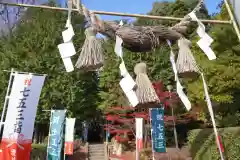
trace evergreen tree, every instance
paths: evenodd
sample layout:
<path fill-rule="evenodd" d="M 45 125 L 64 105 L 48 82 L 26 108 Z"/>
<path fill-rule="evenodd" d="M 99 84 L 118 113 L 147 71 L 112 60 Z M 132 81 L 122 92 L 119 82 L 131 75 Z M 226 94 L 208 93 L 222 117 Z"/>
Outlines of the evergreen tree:
<path fill-rule="evenodd" d="M 1 70 L 9 70 L 13 68 L 19 71 L 38 73 L 47 74 L 44 86 L 42 90 L 41 97 L 39 102 L 36 120 L 37 124 L 44 124 L 49 123 L 49 113 L 43 111 L 43 110 L 56 109 L 67 109 L 68 116 L 75 117 L 77 118 L 77 123 L 83 120 L 91 119 L 100 113 L 97 108 L 97 106 L 99 99 L 98 95 L 99 89 L 99 81 L 97 73 L 93 72 L 87 73 L 81 73 L 77 68 L 74 72 L 68 73 L 66 71 L 58 50 L 57 45 L 63 42 L 61 34 L 65 27 L 67 16 L 65 13 L 50 10 L 36 9 L 28 9 L 26 13 L 18 24 L 11 37 L 3 38 L 5 37 L 0 38 L 0 64 L 1 68 L 0 77 L 1 77 L 0 84 L 0 103 L 3 104 L 6 92 L 8 79 L 9 79 L 9 74 Z M 72 22 L 76 34 L 74 37 L 73 42 L 77 52 L 76 56 L 72 58 L 73 63 L 75 63 L 79 53 L 79 51 L 85 39 L 84 29 L 76 26 L 83 23 L 83 17 L 73 13 Z"/>
<path fill-rule="evenodd" d="M 214 41 L 211 47 L 215 52 L 217 59 L 213 61 L 209 61 L 204 53 L 200 50 L 198 46 L 194 45 L 193 49 L 194 53 L 199 65 L 202 69 L 206 77 L 209 89 L 210 95 L 218 115 L 217 115 L 220 125 L 224 125 L 233 126 L 239 124 L 239 101 L 236 99 L 239 99 L 240 71 L 239 67 L 240 53 L 240 46 L 235 31 L 231 25 L 215 25 L 211 27 L 209 33 L 214 40 Z M 199 80 L 188 84 L 188 88 L 189 94 L 193 102 L 197 103 L 205 107 L 205 99 L 202 82 L 199 78 Z M 230 19 L 224 4 L 220 3 L 221 11 L 212 18 L 222 20 Z M 205 108 L 205 113 L 208 113 L 206 107 Z M 199 39 L 196 36 L 195 42 Z"/>

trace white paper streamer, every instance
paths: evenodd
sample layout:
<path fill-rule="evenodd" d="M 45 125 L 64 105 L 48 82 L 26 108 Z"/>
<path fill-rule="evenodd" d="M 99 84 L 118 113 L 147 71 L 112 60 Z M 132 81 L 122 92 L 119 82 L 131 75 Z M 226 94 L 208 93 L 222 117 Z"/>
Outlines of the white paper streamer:
<path fill-rule="evenodd" d="M 123 75 L 123 77 L 128 74 L 128 72 L 124 63 L 124 62 L 123 60 L 119 66 L 120 72 L 122 77 Z"/>
<path fill-rule="evenodd" d="M 203 51 L 207 56 L 209 60 L 213 60 L 216 59 L 216 56 L 212 49 L 211 50 L 210 46 L 213 42 L 213 39 L 206 33 L 204 24 L 198 19 L 195 13 L 196 12 L 193 12 L 189 13 L 189 15 L 194 22 L 195 20 L 198 24 L 197 33 L 201 39 L 197 42 L 198 45 Z"/>
<path fill-rule="evenodd" d="M 177 81 L 178 77 L 177 72 L 177 68 L 175 62 L 175 56 L 172 50 L 170 52 L 170 61 L 172 65 L 172 67 L 175 77 L 175 81 Z"/>
<path fill-rule="evenodd" d="M 208 44 L 207 39 L 203 38 L 201 38 L 197 43 L 198 45 L 203 51 L 207 56 L 209 60 L 215 60 L 216 58 L 216 56 L 212 49 L 208 46 L 209 42 Z"/>
<path fill-rule="evenodd" d="M 75 49 L 72 42 L 66 42 L 68 43 L 63 43 L 58 45 L 58 48 L 62 59 L 66 70 L 68 72 L 72 72 L 74 69 L 71 59 L 71 56 L 75 55 L 76 53 Z"/>
<path fill-rule="evenodd" d="M 186 94 L 184 93 L 183 88 L 180 82 L 178 77 L 176 65 L 175 60 L 175 56 L 172 50 L 171 43 L 168 39 L 167 42 L 169 46 L 171 51 L 170 52 L 170 60 L 173 70 L 173 71 L 175 75 L 175 79 L 176 83 L 177 93 L 182 102 L 187 110 L 189 111 L 191 108 L 191 103 L 188 98 Z"/>
<path fill-rule="evenodd" d="M 135 87 L 136 89 L 136 84 L 132 77 L 131 76 L 128 72 L 125 65 L 123 58 L 123 53 L 122 46 L 123 40 L 118 36 L 116 36 L 116 42 L 114 50 L 118 57 L 120 57 L 122 61 L 120 65 L 119 66 L 120 72 L 122 77 L 123 77 L 120 82 L 120 85 L 123 91 L 128 99 L 130 103 L 133 107 L 137 106 L 139 102 L 135 92 L 134 89 Z M 122 26 L 123 24 L 122 20 L 119 25 Z"/>
<path fill-rule="evenodd" d="M 121 59 L 123 56 L 122 45 L 123 41 L 119 36 L 116 36 L 116 40 L 115 49 L 114 50 L 118 57 L 119 56 Z"/>
<path fill-rule="evenodd" d="M 123 26 L 123 21 L 121 20 L 119 24 L 121 26 Z"/>
<path fill-rule="evenodd" d="M 185 107 L 188 111 L 191 109 L 191 103 L 186 95 L 183 90 L 183 88 L 178 79 L 177 80 L 176 82 L 177 90 L 178 95 Z"/>
<path fill-rule="evenodd" d="M 139 101 L 136 95 L 135 91 L 132 90 L 127 93 L 125 93 L 127 98 L 128 98 L 129 101 L 132 106 L 135 107 L 139 104 Z"/>
<path fill-rule="evenodd" d="M 74 46 L 72 42 L 66 42 L 68 43 L 63 43 L 58 45 L 59 53 L 60 51 L 61 58 L 67 58 L 72 56 L 76 54 L 76 52 Z"/>
<path fill-rule="evenodd" d="M 62 58 L 66 71 L 66 72 L 70 72 L 74 71 L 74 67 L 70 57 L 66 57 L 68 58 Z"/>
<path fill-rule="evenodd" d="M 122 89 L 125 93 L 127 93 L 132 90 L 136 87 L 136 84 L 132 77 L 131 78 L 130 74 L 128 74 L 124 76 L 120 82 L 120 85 Z"/>
<path fill-rule="evenodd" d="M 66 24 L 66 28 L 70 27 L 71 23 L 71 16 L 73 1 L 72 0 L 68 0 L 68 18 Z"/>
<path fill-rule="evenodd" d="M 64 43 L 71 41 L 73 37 L 75 34 L 73 28 L 71 24 L 69 24 L 69 26 L 66 30 L 62 32 L 62 35 Z"/>
<path fill-rule="evenodd" d="M 73 0 L 68 0 L 68 18 L 66 22 L 66 26 L 64 27 L 68 28 L 62 32 L 62 35 L 64 43 L 58 45 L 58 48 L 62 59 L 66 70 L 68 72 L 72 72 L 74 69 L 71 59 L 71 55 L 72 56 L 76 54 L 75 48 L 72 42 L 72 39 L 75 34 L 71 23 L 71 14 L 72 10 Z"/>

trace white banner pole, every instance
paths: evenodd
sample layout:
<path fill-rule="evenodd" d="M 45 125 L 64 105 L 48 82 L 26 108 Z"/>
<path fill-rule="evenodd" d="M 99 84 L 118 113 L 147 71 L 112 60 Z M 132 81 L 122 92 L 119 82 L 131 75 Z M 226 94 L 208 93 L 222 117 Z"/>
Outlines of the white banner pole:
<path fill-rule="evenodd" d="M 136 117 L 135 120 L 136 125 L 135 123 L 136 127 L 136 132 L 135 136 L 136 142 L 135 140 L 136 146 L 136 154 L 135 157 L 136 155 L 136 160 L 139 160 L 139 155 L 138 151 L 139 153 L 138 146 L 138 122 Z"/>
<path fill-rule="evenodd" d="M 151 114 L 152 108 L 150 108 L 149 111 L 150 123 L 151 133 L 150 137 L 151 135 L 152 149 L 152 154 L 153 160 L 155 160 L 154 148 L 153 135 L 152 137 L 153 132 L 152 123 L 152 119 Z"/>
<path fill-rule="evenodd" d="M 50 110 L 51 113 L 50 118 L 49 130 L 48 139 L 47 151 L 46 160 L 48 160 L 48 149 L 49 145 L 50 141 L 49 143 L 50 139 L 50 135 L 51 123 L 53 110 Z"/>
<path fill-rule="evenodd" d="M 224 160 L 224 156 L 221 149 L 220 142 L 218 138 L 219 137 L 217 129 L 216 124 L 214 117 L 213 109 L 210 97 L 208 92 L 208 88 L 204 77 L 203 73 L 201 73 L 202 81 L 203 81 L 204 89 L 205 94 L 208 108 L 212 122 L 213 128 L 215 134 L 216 140 L 220 155 L 221 160 Z"/>
<path fill-rule="evenodd" d="M 65 148 L 66 150 L 65 145 L 66 138 L 65 140 L 65 135 L 64 136 L 64 144 L 63 148 L 64 158 L 63 156 L 64 160 L 66 159 Z M 66 131 L 65 129 L 66 127 L 67 123 L 66 122 L 66 117 L 65 119 L 65 125 L 63 129 L 64 130 L 65 130 L 64 135 L 65 133 L 66 135 Z"/>
<path fill-rule="evenodd" d="M 0 135 L 2 131 L 2 126 L 4 122 L 3 123 L 4 119 L 5 114 L 8 101 L 9 97 L 9 92 L 11 87 L 12 81 L 14 74 L 13 76 L 14 70 L 12 67 L 9 80 L 6 94 L 4 104 L 2 113 L 0 123 Z"/>
<path fill-rule="evenodd" d="M 63 133 L 62 136 L 62 140 L 64 136 L 64 141 L 62 142 L 64 146 L 63 148 L 64 148 L 63 154 L 64 152 L 64 160 L 66 159 L 65 148 L 65 141 L 64 143 L 65 139 L 65 135 L 64 134 L 66 134 L 65 130 L 64 132 L 66 125 L 66 117 L 65 117 L 63 130 L 64 135 Z M 65 116 L 66 116 L 66 113 L 67 110 L 65 108 Z"/>
<path fill-rule="evenodd" d="M 139 152 L 137 142 L 137 138 L 136 140 L 136 160 L 139 160 Z"/>
<path fill-rule="evenodd" d="M 240 31 L 237 23 L 235 17 L 232 12 L 231 8 L 228 2 L 228 0 L 224 0 L 224 2 L 226 6 L 226 8 L 228 12 L 230 18 L 233 25 L 233 27 L 235 30 L 237 36 L 239 40 L 240 43 Z"/>
<path fill-rule="evenodd" d="M 142 142 L 143 136 L 143 118 L 135 118 L 136 128 L 136 160 L 140 160 L 140 151 L 142 148 L 142 144 L 143 146 Z"/>

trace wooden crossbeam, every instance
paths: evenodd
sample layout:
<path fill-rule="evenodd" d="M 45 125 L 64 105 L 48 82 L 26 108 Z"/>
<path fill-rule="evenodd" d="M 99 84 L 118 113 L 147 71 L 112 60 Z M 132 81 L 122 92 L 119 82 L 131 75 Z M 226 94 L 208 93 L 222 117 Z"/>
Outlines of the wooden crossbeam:
<path fill-rule="evenodd" d="M 114 12 L 98 11 L 94 10 L 90 10 L 90 12 L 101 15 L 121 16 L 126 17 L 130 17 L 141 18 L 152 19 L 165 20 L 180 21 L 184 19 L 182 18 L 173 17 L 165 16 L 158 16 L 150 15 L 134 14 L 126 13 Z M 0 2 L 0 4 L 12 6 L 27 7 L 35 8 L 50 9 L 60 11 L 68 11 L 68 8 L 55 7 L 43 5 L 39 5 L 25 4 L 14 3 L 4 2 Z M 215 20 L 201 19 L 200 21 L 204 23 L 222 24 L 232 24 L 232 21 L 226 20 L 227 21 L 219 20 Z M 76 9 L 71 10 L 77 12 L 78 10 Z"/>

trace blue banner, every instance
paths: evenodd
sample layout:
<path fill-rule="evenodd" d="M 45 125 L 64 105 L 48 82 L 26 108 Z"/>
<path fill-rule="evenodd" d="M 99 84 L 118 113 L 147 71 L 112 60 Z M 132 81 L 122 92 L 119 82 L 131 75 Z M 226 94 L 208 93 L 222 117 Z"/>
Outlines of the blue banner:
<path fill-rule="evenodd" d="M 53 110 L 52 113 L 50 124 L 49 141 L 47 152 L 47 160 L 59 160 L 61 159 L 61 155 L 63 139 L 63 132 L 65 120 L 65 110 Z"/>
<path fill-rule="evenodd" d="M 156 152 L 162 153 L 166 152 L 166 143 L 165 139 L 164 122 L 164 108 L 153 108 L 155 109 L 151 109 L 151 113 L 152 127 L 152 138 L 153 150 Z"/>

